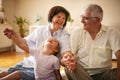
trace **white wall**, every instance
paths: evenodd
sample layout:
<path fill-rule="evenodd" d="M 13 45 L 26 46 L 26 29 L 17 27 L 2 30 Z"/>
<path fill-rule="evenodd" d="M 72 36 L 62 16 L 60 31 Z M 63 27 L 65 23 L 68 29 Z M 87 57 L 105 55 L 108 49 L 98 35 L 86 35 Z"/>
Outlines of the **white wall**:
<path fill-rule="evenodd" d="M 94 3 L 98 4 L 103 8 L 104 12 L 104 18 L 102 23 L 106 25 L 111 26 L 113 28 L 114 28 L 119 31 L 120 29 L 120 0 L 3 0 L 4 7 L 6 11 L 6 16 L 8 20 L 9 23 L 13 24 L 13 16 L 22 16 L 28 19 L 31 23 L 31 24 L 34 23 L 37 16 L 41 16 L 42 17 L 41 24 L 46 24 L 47 22 L 47 15 L 50 8 L 56 5 L 60 5 L 64 7 L 70 11 L 71 15 L 74 20 L 74 22 L 72 24 L 73 26 L 80 25 L 80 19 L 79 21 L 80 12 L 83 6 L 89 3 Z"/>
<path fill-rule="evenodd" d="M 13 0 L 2 0 L 2 4 L 5 10 L 5 17 L 6 17 L 8 22 L 12 24 L 13 22 L 13 18 L 15 14 L 15 1 Z"/>

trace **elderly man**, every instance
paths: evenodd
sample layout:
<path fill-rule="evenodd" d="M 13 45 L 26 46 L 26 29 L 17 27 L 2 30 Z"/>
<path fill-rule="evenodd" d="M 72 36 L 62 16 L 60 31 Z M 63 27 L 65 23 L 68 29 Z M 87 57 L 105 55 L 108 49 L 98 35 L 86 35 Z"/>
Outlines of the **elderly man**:
<path fill-rule="evenodd" d="M 95 4 L 90 4 L 83 8 L 81 15 L 81 22 L 83 25 L 83 29 L 76 29 L 71 35 L 71 40 L 70 40 L 72 51 L 75 54 L 77 62 L 77 68 L 74 73 L 75 74 L 71 73 L 70 75 L 69 71 L 66 70 L 67 75 L 69 76 L 70 80 L 72 79 L 72 80 L 76 78 L 76 80 L 85 80 L 85 77 L 89 77 L 94 80 L 120 80 L 120 38 L 118 34 L 114 30 L 110 29 L 107 27 L 101 24 L 101 22 L 103 18 L 103 11 L 101 7 L 99 5 Z M 110 68 L 112 67 L 112 53 L 113 53 L 116 55 L 117 59 L 118 67 L 114 69 Z"/>

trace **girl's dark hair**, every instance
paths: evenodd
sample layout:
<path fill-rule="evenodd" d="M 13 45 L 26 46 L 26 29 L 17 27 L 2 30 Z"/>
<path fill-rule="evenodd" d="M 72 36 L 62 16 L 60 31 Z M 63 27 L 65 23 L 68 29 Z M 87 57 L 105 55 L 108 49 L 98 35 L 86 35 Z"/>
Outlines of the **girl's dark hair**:
<path fill-rule="evenodd" d="M 55 6 L 51 8 L 48 14 L 48 22 L 52 22 L 53 17 L 57 14 L 61 12 L 65 14 L 66 15 L 66 19 L 64 24 L 63 27 L 64 28 L 66 26 L 67 20 L 70 15 L 70 14 L 64 7 L 60 6 Z"/>

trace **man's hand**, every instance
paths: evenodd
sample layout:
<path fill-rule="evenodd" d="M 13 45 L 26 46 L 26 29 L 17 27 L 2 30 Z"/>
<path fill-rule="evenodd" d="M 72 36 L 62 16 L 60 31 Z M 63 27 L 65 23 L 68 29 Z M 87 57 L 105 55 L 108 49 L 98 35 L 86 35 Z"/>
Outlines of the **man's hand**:
<path fill-rule="evenodd" d="M 64 53 L 62 57 L 61 63 L 71 72 L 75 72 L 74 71 L 76 68 L 76 61 L 74 55 L 70 52 L 66 52 L 68 53 Z"/>

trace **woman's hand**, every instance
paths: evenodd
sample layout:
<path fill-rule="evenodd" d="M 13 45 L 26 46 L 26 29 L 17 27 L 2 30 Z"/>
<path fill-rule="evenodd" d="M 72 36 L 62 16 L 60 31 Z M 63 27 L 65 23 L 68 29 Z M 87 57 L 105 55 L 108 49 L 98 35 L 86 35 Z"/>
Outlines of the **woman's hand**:
<path fill-rule="evenodd" d="M 14 30 L 6 28 L 4 31 L 4 35 L 6 35 L 9 39 L 13 38 L 11 37 L 16 34 Z"/>
<path fill-rule="evenodd" d="M 27 44 L 26 40 L 16 33 L 14 30 L 6 28 L 4 31 L 4 35 L 6 35 L 9 39 L 13 40 L 14 43 L 19 47 L 25 51 L 29 53 L 29 48 Z M 21 45 L 21 43 L 22 43 L 22 44 Z"/>

